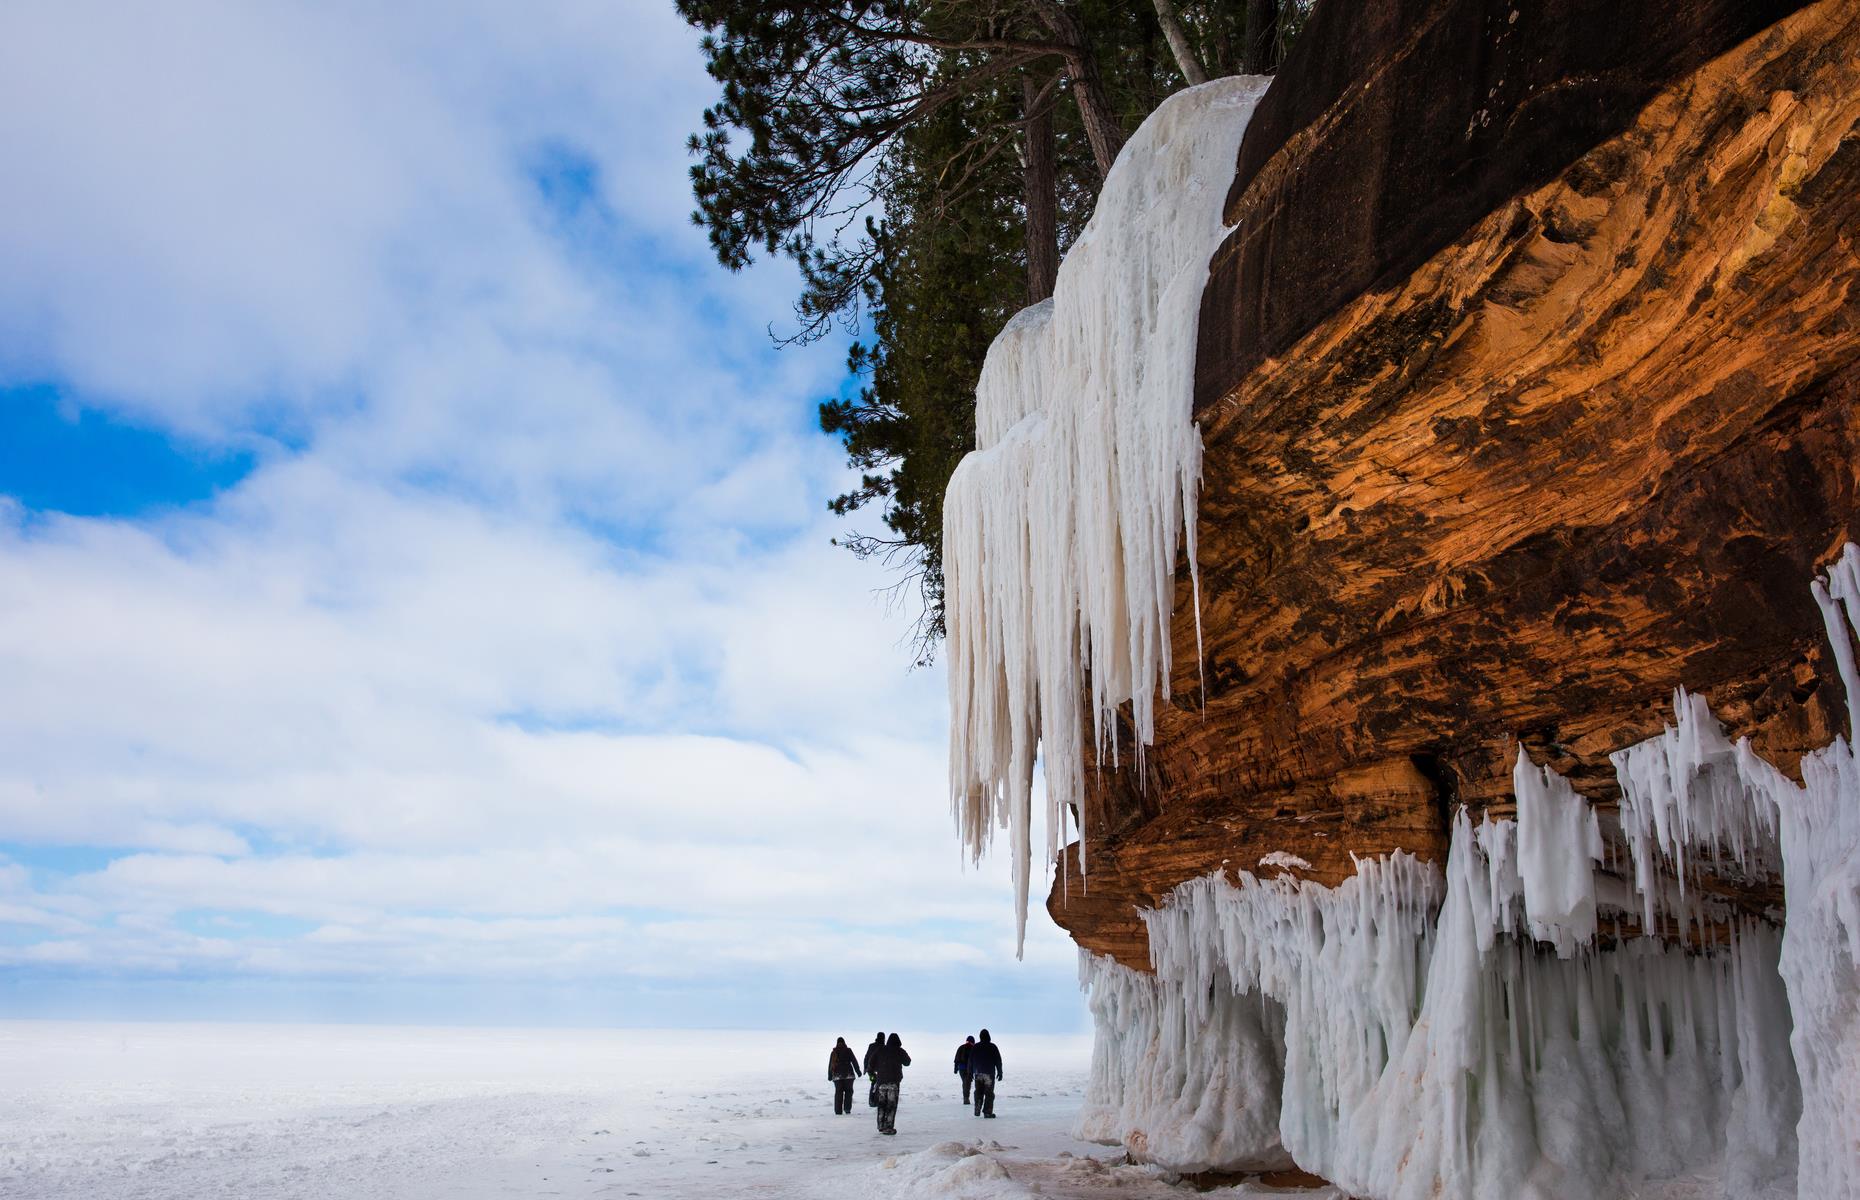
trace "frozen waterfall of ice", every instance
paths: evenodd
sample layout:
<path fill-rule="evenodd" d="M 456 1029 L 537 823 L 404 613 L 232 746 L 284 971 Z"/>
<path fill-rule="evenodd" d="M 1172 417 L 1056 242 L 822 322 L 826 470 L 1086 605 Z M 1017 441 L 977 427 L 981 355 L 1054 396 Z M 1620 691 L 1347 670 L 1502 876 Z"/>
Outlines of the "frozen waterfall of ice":
<path fill-rule="evenodd" d="M 979 857 L 997 823 L 1009 830 L 1022 934 L 1029 888 L 1032 779 L 1037 754 L 1045 766 L 1047 862 L 1066 839 L 1065 814 L 1081 805 L 1086 710 L 1096 747 L 1116 752 L 1110 724 L 1119 705 L 1130 702 L 1138 748 L 1151 741 L 1156 692 L 1167 687 L 1177 551 L 1185 532 L 1191 571 L 1201 445 L 1191 410 L 1198 309 L 1211 255 L 1223 239 L 1222 208 L 1242 135 L 1268 78 L 1235 76 L 1179 92 L 1154 111 L 1120 152 L 1085 230 L 1060 266 L 1054 297 L 1015 316 L 991 345 L 976 391 L 977 448 L 953 472 L 945 501 L 944 549 L 952 791 L 964 845 Z"/>
<path fill-rule="evenodd" d="M 1081 968 L 1100 1033 L 1079 1135 L 1124 1142 L 1135 1155 L 1185 1169 L 1268 1165 L 1288 1156 L 1353 1194 L 1376 1200 L 1560 1200 L 1640 1194 L 1655 1181 L 1715 1177 L 1726 1199 L 1860 1200 L 1860 764 L 1845 737 L 1804 758 L 1800 786 L 1762 759 L 1745 739 L 1732 744 L 1700 698 L 1679 692 L 1671 728 L 1614 756 L 1634 881 L 1614 937 L 1598 937 L 1593 869 L 1603 850 L 1593 811 L 1566 781 L 1520 754 L 1514 778 L 1518 820 L 1455 818 L 1445 869 L 1399 854 L 1367 861 L 1338 888 L 1238 871 L 1186 882 L 1145 914 L 1154 975 L 1086 955 Z M 1703 866 L 1782 878 L 1787 912 L 1782 928 L 1714 908 L 1686 886 Z M 1843 676 L 1851 681 L 1860 631 L 1860 551 L 1851 546 L 1815 589 Z"/>

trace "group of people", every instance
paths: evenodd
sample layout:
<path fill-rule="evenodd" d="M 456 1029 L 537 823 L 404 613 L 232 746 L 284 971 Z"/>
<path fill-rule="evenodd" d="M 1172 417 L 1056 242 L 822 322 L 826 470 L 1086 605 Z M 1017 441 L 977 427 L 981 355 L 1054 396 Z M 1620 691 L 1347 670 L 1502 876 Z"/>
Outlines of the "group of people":
<path fill-rule="evenodd" d="M 880 1031 L 866 1050 L 863 1060 L 857 1059 L 843 1037 L 838 1038 L 829 1058 L 828 1077 L 834 1084 L 834 1109 L 836 1116 L 852 1112 L 854 1079 L 861 1075 L 870 1076 L 871 1082 L 868 1104 L 877 1109 L 878 1132 L 893 1136 L 903 1070 L 912 1061 L 896 1032 L 888 1037 Z"/>
<path fill-rule="evenodd" d="M 834 1111 L 837 1116 L 852 1112 L 854 1081 L 863 1075 L 871 1079 L 868 1103 L 877 1110 L 877 1127 L 880 1134 L 894 1135 L 903 1071 L 912 1062 L 897 1033 L 886 1036 L 881 1030 L 867 1048 L 861 1060 L 840 1036 L 829 1057 L 828 1076 L 834 1087 Z M 1002 1079 L 1002 1057 L 988 1030 L 982 1029 L 978 1036 L 970 1036 L 955 1050 L 954 1071 L 962 1080 L 962 1103 L 973 1105 L 974 1115 L 994 1119 L 995 1086 Z"/>

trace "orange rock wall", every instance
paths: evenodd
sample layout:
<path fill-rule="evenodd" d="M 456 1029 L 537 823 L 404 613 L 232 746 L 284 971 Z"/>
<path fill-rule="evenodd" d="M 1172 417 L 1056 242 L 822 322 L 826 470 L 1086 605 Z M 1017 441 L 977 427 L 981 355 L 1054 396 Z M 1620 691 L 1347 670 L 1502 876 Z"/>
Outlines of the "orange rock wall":
<path fill-rule="evenodd" d="M 1260 357 L 1200 408 L 1206 456 L 1198 527 L 1204 655 L 1198 663 L 1187 573 L 1179 581 L 1172 700 L 1139 772 L 1128 745 L 1087 802 L 1088 874 L 1081 880 L 1074 848 L 1048 908 L 1083 946 L 1144 967 L 1148 953 L 1136 911 L 1184 880 L 1284 850 L 1310 861 L 1309 877 L 1332 884 L 1352 871 L 1351 854 L 1444 854 L 1447 815 L 1456 805 L 1506 807 L 1518 740 L 1607 808 L 1615 793 L 1608 753 L 1658 732 L 1676 685 L 1705 693 L 1725 724 L 1786 766 L 1846 724 L 1807 579 L 1860 532 L 1860 6 L 1827 0 L 1799 10 L 1664 86 L 1627 125 L 1547 180 L 1507 199 L 1401 279 L 1356 295 L 1281 352 Z M 1247 241 L 1323 141 L 1292 136 L 1229 202 L 1239 229 L 1214 263 L 1210 299 L 1233 294 L 1233 277 L 1270 250 Z"/>

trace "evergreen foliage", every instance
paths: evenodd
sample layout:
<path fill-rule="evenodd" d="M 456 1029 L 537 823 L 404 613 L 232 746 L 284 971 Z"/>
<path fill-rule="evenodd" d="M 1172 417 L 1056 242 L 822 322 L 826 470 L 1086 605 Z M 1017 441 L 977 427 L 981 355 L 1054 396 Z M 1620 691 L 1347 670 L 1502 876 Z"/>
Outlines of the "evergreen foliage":
<path fill-rule="evenodd" d="M 973 445 L 973 392 L 988 345 L 1014 311 L 1050 293 L 1052 267 L 1080 230 L 1122 137 L 1184 80 L 1152 5 L 1115 0 L 676 0 L 681 15 L 703 30 L 708 69 L 723 90 L 691 142 L 696 213 L 722 265 L 738 270 L 759 254 L 788 256 L 804 279 L 790 341 L 817 339 L 838 323 L 854 335 L 848 366 L 863 381 L 858 396 L 820 404 L 821 428 L 841 438 L 861 483 L 829 503 L 836 514 L 877 506 L 887 532 L 837 539 L 856 554 L 892 562 L 922 601 L 917 651 L 927 661 L 942 631 L 941 503 L 950 472 Z M 1174 5 L 1199 61 L 1212 76 L 1235 73 L 1250 58 L 1273 62 L 1310 3 L 1269 0 L 1179 1 Z"/>

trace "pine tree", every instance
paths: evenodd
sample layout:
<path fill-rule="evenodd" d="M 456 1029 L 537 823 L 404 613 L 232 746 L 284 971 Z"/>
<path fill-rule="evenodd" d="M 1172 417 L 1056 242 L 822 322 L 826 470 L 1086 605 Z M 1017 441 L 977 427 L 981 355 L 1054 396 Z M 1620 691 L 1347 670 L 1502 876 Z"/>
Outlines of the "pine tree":
<path fill-rule="evenodd" d="M 1125 133 L 1183 82 L 1182 62 L 1204 63 L 1215 74 L 1231 74 L 1248 54 L 1277 53 L 1284 34 L 1277 2 L 1269 41 L 1247 22 L 1262 0 L 1144 5 L 1117 0 L 676 0 L 681 15 L 703 30 L 708 69 L 723 91 L 691 142 L 696 213 L 721 263 L 738 270 L 759 254 L 790 257 L 803 271 L 792 341 L 817 339 L 838 323 L 856 335 L 848 365 L 864 384 L 856 398 L 822 403 L 820 425 L 843 440 L 862 483 L 829 503 L 841 515 L 877 505 L 887 531 L 837 539 L 855 553 L 892 562 L 920 594 L 919 654 L 927 660 L 942 632 L 941 516 L 950 471 L 973 444 L 973 392 L 989 342 L 1015 310 L 1051 294 L 1059 258 L 1081 228 Z M 1174 20 L 1174 39 L 1165 37 L 1162 10 Z"/>

